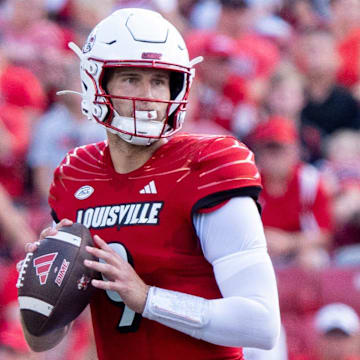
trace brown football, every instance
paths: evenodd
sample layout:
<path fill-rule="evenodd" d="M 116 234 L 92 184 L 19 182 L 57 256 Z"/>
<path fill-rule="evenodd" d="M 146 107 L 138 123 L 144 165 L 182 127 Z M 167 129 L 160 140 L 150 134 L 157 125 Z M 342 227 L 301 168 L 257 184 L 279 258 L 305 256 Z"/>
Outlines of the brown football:
<path fill-rule="evenodd" d="M 19 273 L 17 284 L 19 305 L 24 324 L 29 332 L 36 336 L 40 336 L 59 328 L 63 327 L 78 317 L 89 303 L 92 295 L 96 289 L 91 284 L 91 279 L 99 277 L 99 273 L 83 265 L 84 259 L 98 260 L 85 250 L 86 245 L 93 246 L 92 236 L 87 228 L 81 224 L 75 222 L 73 225 L 60 228 L 56 235 L 48 237 L 41 241 L 35 252 L 27 254 Z"/>

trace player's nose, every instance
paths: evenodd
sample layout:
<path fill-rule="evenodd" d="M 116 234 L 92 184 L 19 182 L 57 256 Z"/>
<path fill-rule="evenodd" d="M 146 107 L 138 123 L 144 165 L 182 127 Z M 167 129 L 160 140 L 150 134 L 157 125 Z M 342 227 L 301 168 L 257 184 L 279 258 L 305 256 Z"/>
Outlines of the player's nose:
<path fill-rule="evenodd" d="M 140 97 L 145 98 L 153 99 L 154 97 L 152 86 L 152 84 L 150 80 L 145 79 L 142 83 L 141 90 L 141 92 Z"/>

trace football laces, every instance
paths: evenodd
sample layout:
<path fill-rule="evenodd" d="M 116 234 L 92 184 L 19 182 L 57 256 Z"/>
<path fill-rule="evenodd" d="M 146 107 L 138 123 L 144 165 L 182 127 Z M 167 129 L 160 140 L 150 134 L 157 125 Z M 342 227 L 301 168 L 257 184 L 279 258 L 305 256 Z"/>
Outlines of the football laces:
<path fill-rule="evenodd" d="M 16 266 L 19 273 L 16 285 L 17 288 L 21 288 L 23 286 L 24 276 L 26 273 L 27 268 L 33 254 L 34 253 L 31 252 L 27 253 L 25 259 L 22 260 L 18 262 Z"/>

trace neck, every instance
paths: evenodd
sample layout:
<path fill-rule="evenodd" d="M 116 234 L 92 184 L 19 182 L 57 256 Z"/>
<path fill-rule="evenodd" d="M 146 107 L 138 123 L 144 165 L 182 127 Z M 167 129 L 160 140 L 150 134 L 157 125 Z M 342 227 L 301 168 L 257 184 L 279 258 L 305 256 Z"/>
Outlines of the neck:
<path fill-rule="evenodd" d="M 133 145 L 121 139 L 118 135 L 108 132 L 107 133 L 109 144 L 109 148 L 111 157 L 115 171 L 120 174 L 125 174 L 133 171 L 139 168 L 145 164 L 156 150 L 168 141 L 165 139 L 161 139 L 152 144 L 148 146 L 143 146 Z"/>
<path fill-rule="evenodd" d="M 280 175 L 278 174 L 264 174 L 263 179 L 264 184 L 266 188 L 267 193 L 271 195 L 272 196 L 279 196 L 283 195 L 286 190 L 288 185 L 289 177 L 290 173 Z"/>

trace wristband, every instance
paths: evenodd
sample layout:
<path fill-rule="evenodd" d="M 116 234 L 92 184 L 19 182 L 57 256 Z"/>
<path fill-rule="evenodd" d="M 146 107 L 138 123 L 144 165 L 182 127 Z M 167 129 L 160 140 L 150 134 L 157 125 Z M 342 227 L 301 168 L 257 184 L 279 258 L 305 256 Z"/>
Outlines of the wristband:
<path fill-rule="evenodd" d="M 146 318 L 157 321 L 162 323 L 167 320 L 176 323 L 185 325 L 191 328 L 200 328 L 206 325 L 209 321 L 209 302 L 204 298 L 179 292 L 175 291 L 167 290 L 155 287 L 150 287 L 144 311 L 142 315 Z"/>

